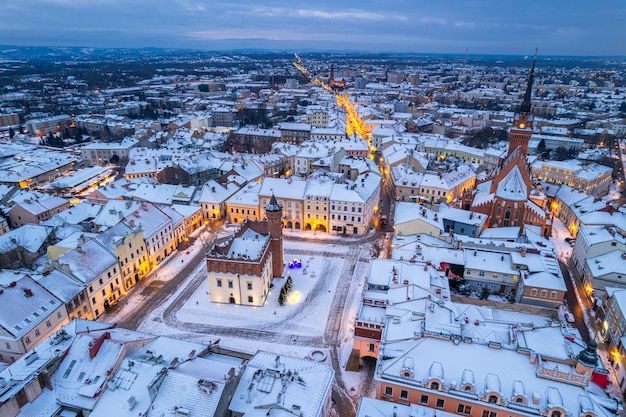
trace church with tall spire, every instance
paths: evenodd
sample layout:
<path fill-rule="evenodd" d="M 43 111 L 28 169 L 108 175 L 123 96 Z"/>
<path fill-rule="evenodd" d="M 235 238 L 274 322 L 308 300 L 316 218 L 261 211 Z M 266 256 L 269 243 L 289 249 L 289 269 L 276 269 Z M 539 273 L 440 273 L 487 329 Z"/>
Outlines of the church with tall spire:
<path fill-rule="evenodd" d="M 464 206 L 471 211 L 488 215 L 488 227 L 520 227 L 520 233 L 525 225 L 541 226 L 541 233 L 546 236 L 551 235 L 551 220 L 545 209 L 545 199 L 541 198 L 542 194 L 534 190 L 531 168 L 527 160 L 528 145 L 533 132 L 533 120 L 531 98 L 536 61 L 536 53 L 529 76 L 525 93 L 519 111 L 515 113 L 512 126 L 509 130 L 509 146 L 507 154 L 498 167 L 493 172 L 489 180 L 485 181 L 477 186 L 473 193 L 464 196 Z"/>

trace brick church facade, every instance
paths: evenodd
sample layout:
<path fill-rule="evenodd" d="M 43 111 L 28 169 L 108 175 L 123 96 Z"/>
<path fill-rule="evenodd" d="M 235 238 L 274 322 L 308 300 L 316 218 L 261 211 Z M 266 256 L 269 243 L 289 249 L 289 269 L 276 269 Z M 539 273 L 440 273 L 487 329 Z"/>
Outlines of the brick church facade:
<path fill-rule="evenodd" d="M 533 132 L 533 116 L 531 112 L 531 95 L 536 59 L 535 55 L 524 98 L 519 111 L 514 115 L 513 125 L 509 131 L 509 148 L 506 157 L 499 166 L 492 174 L 490 179 L 478 185 L 474 191 L 464 195 L 463 205 L 471 211 L 488 215 L 488 227 L 520 227 L 520 232 L 525 224 L 541 227 L 542 234 L 549 237 L 551 233 L 551 220 L 546 210 L 546 201 L 542 193 L 534 188 L 531 169 L 527 161 L 527 154 L 528 144 Z"/>

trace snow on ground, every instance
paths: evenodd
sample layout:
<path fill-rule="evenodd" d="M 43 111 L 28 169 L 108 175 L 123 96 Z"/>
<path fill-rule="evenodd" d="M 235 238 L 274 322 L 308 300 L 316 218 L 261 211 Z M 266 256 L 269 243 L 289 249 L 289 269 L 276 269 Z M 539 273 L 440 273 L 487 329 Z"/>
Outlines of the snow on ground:
<path fill-rule="evenodd" d="M 206 323 L 209 316 L 213 323 L 224 323 L 231 327 L 276 330 L 284 329 L 290 333 L 311 336 L 319 336 L 323 335 L 338 279 L 336 272 L 341 271 L 344 260 L 340 258 L 302 255 L 296 255 L 302 262 L 302 268 L 287 269 L 286 273 L 292 277 L 293 283 L 287 302 L 281 307 L 278 302 L 279 293 L 286 280 L 282 278 L 275 278 L 272 282 L 273 286 L 268 295 L 264 306 L 260 307 L 213 303 L 209 301 L 208 281 L 204 279 L 200 286 L 177 313 L 177 320 L 192 323 Z M 285 244 L 286 261 L 289 261 L 289 244 Z"/>
<path fill-rule="evenodd" d="M 569 242 L 565 241 L 566 238 L 573 238 L 570 232 L 560 219 L 555 217 L 552 221 L 552 235 L 549 240 L 554 244 L 558 254 L 559 259 L 568 259 L 571 255 L 573 249 Z"/>

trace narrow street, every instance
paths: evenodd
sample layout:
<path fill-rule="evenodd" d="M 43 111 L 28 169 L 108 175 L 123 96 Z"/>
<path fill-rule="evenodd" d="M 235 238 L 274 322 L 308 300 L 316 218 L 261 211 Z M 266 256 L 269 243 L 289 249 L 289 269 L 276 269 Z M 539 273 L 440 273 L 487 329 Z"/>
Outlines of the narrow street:
<path fill-rule="evenodd" d="M 587 302 L 582 308 L 578 300 L 577 294 L 584 294 L 582 284 L 579 279 L 573 279 L 566 265 L 559 260 L 559 264 L 567 289 L 566 295 L 567 305 L 571 313 L 574 315 L 576 327 L 580 333 L 582 338 L 586 343 L 590 341 L 589 331 L 585 322 L 583 314 L 583 308 L 587 311 L 589 311 L 590 306 Z M 584 295 L 580 300 L 584 302 L 589 300 Z M 575 282 L 576 288 L 573 287 Z"/>

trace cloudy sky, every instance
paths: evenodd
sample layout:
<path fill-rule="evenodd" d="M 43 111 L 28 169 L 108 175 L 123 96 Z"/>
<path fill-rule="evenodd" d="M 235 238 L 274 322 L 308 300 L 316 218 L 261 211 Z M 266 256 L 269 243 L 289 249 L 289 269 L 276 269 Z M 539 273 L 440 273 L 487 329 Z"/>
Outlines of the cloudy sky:
<path fill-rule="evenodd" d="M 81 46 L 94 47 L 175 47 L 209 49 L 254 48 L 359 50 L 434 53 L 506 54 L 532 54 L 537 46 L 542 55 L 626 55 L 626 0 L 605 0 L 598 2 L 574 0 L 347 0 L 121 0 L 0 0 L 0 44 L 11 45 Z"/>

